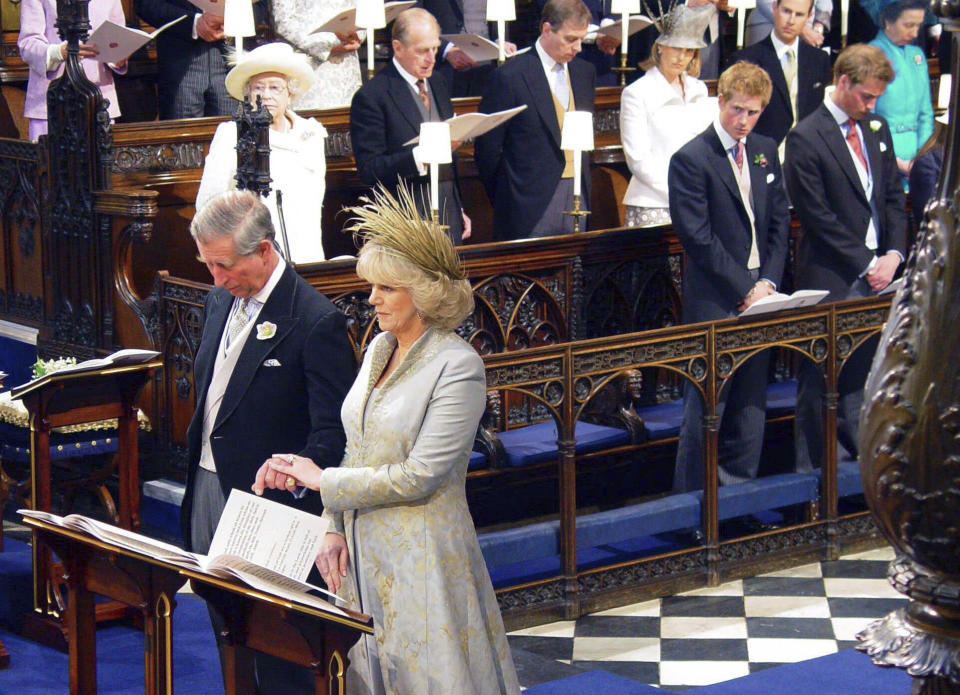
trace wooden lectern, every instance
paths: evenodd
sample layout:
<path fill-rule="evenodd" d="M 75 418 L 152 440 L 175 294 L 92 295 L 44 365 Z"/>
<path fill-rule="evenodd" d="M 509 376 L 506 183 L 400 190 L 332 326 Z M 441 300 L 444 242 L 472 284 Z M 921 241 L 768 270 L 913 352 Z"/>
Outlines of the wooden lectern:
<path fill-rule="evenodd" d="M 374 633 L 371 617 L 350 611 L 344 616 L 292 602 L 211 575 L 185 569 L 146 554 L 114 546 L 70 529 L 27 517 L 23 521 L 33 529 L 35 540 L 56 551 L 64 565 L 69 597 L 66 608 L 69 650 L 69 695 L 93 695 L 97 692 L 94 593 L 104 595 L 142 612 L 144 628 L 145 695 L 173 695 L 172 630 L 176 591 L 189 579 L 194 592 L 209 602 L 226 618 L 228 634 L 223 656 L 226 695 L 254 695 L 256 691 L 252 670 L 253 661 L 243 652 L 251 648 L 313 669 L 315 676 L 315 695 L 344 695 L 348 651 L 362 635 Z"/>
<path fill-rule="evenodd" d="M 31 501 L 33 510 L 51 511 L 51 483 L 50 436 L 52 428 L 76 425 L 112 418 L 118 419 L 119 522 L 122 527 L 136 531 L 139 525 L 138 427 L 136 400 L 152 371 L 162 366 L 162 359 L 152 359 L 146 362 L 88 370 L 55 372 L 13 389 L 11 396 L 22 400 L 29 414 L 31 461 Z M 34 531 L 33 569 L 34 611 L 25 618 L 24 635 L 63 650 L 67 647 L 63 616 L 64 604 L 59 598 L 60 570 L 53 562 L 49 550 L 39 546 Z M 126 608 L 114 602 L 97 606 L 97 620 L 115 619 L 126 614 Z"/>

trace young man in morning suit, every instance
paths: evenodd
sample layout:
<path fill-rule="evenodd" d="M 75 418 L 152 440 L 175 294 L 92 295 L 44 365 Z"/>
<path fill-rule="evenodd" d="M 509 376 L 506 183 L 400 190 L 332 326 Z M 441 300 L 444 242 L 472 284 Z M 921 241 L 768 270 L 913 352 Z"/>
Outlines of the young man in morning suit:
<path fill-rule="evenodd" d="M 767 72 L 773 84 L 771 99 L 757 123 L 755 132 L 773 138 L 780 146 L 781 160 L 783 152 L 782 143 L 791 127 L 811 113 L 822 103 L 824 90 L 830 80 L 830 59 L 827 53 L 801 40 L 800 33 L 807 24 L 814 0 L 776 0 L 773 4 L 773 31 L 767 37 L 735 54 L 732 61 L 744 60 L 757 64 Z"/>
<path fill-rule="evenodd" d="M 475 143 L 475 158 L 481 178 L 494 209 L 494 236 L 498 241 L 570 233 L 574 230 L 572 217 L 563 213 L 573 205 L 573 155 L 560 149 L 563 115 L 568 110 L 593 111 L 595 70 L 591 64 L 576 58 L 592 16 L 582 0 L 548 0 L 541 15 L 541 34 L 530 50 L 509 60 L 496 70 L 479 106 L 480 112 L 491 113 L 523 105 L 527 108 L 502 125 L 479 137 Z M 590 197 L 590 174 L 588 153 L 584 151 L 581 184 L 581 208 L 587 209 Z"/>
<path fill-rule="evenodd" d="M 412 188 L 419 209 L 425 213 L 429 208 L 429 179 L 427 166 L 421 159 L 419 146 L 404 144 L 419 135 L 421 122 L 442 121 L 453 117 L 453 108 L 447 83 L 435 69 L 440 30 L 435 18 L 424 9 L 414 8 L 402 12 L 392 24 L 393 58 L 373 79 L 363 85 L 353 96 L 350 112 L 351 142 L 359 176 L 365 184 L 372 186 L 381 183 L 395 195 L 400 180 Z M 463 212 L 456 179 L 456 157 L 454 153 L 453 164 L 440 166 L 439 202 L 441 217 L 455 245 L 470 236 L 470 220 Z"/>
<path fill-rule="evenodd" d="M 773 90 L 768 75 L 755 64 L 740 62 L 727 69 L 719 78 L 718 89 L 720 111 L 717 120 L 673 155 L 668 170 L 668 194 L 671 218 L 686 255 L 683 284 L 683 321 L 690 323 L 733 317 L 757 300 L 774 292 L 781 279 L 785 261 L 790 217 L 783 188 L 776 144 L 770 138 L 751 133 Z M 740 365 L 722 392 L 716 413 L 720 420 L 719 440 L 720 484 L 730 484 L 755 478 L 759 467 L 765 419 L 768 352 L 762 352 Z M 687 383 L 673 487 L 678 493 L 703 487 L 703 402 L 696 388 Z"/>
<path fill-rule="evenodd" d="M 199 259 L 207 265 L 216 286 L 207 296 L 203 330 L 194 368 L 196 409 L 187 432 L 189 453 L 186 492 L 181 508 L 181 527 L 187 549 L 206 554 L 231 489 L 249 492 L 259 467 L 276 452 L 297 451 L 329 466 L 339 466 L 346 442 L 340 418 L 340 406 L 353 381 L 355 361 L 346 333 L 345 316 L 283 261 L 274 245 L 274 230 L 268 208 L 250 191 L 227 191 L 211 199 L 194 218 L 190 230 L 197 246 Z M 254 660 L 259 692 L 314 693 L 312 672 L 259 653 Z M 273 500 L 317 514 L 322 513 L 321 495 L 308 493 L 299 498 L 282 491 L 272 491 Z M 222 618 L 211 609 L 215 633 L 219 636 Z"/>
<path fill-rule="evenodd" d="M 905 199 L 888 125 L 880 115 L 869 113 L 895 74 L 881 48 L 860 44 L 847 48 L 838 58 L 834 68 L 834 84 L 821 105 L 787 135 L 784 173 L 790 199 L 803 202 L 796 210 L 804 234 L 797 255 L 796 288 L 829 289 L 828 301 L 869 296 L 887 287 L 904 258 L 906 238 Z M 795 437 L 798 471 L 819 467 L 823 450 L 822 425 L 823 376 L 807 359 L 802 361 L 799 373 Z M 874 349 L 864 345 L 850 357 L 839 376 L 838 441 L 849 457 L 856 459 L 859 414 L 863 387 Z"/>

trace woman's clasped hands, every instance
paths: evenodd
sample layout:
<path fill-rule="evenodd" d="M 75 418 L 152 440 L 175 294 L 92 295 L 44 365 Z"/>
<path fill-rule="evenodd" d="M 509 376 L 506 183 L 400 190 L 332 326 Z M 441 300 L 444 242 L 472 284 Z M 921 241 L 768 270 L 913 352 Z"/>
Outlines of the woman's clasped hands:
<path fill-rule="evenodd" d="M 263 463 L 257 472 L 252 488 L 253 492 L 258 495 L 262 495 L 265 489 L 285 489 L 291 492 L 298 487 L 304 486 L 312 490 L 319 490 L 320 484 L 320 478 L 323 469 L 316 465 L 311 459 L 293 454 L 274 454 Z"/>

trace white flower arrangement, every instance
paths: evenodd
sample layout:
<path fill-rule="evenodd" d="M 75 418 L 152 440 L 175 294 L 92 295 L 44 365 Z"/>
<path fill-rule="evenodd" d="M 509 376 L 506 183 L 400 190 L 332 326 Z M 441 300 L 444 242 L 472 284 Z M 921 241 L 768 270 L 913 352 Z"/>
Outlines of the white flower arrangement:
<path fill-rule="evenodd" d="M 73 357 L 61 357 L 56 359 L 44 360 L 38 358 L 36 362 L 32 365 L 32 378 L 37 379 L 46 375 L 57 371 L 66 367 L 77 365 L 77 359 Z"/>

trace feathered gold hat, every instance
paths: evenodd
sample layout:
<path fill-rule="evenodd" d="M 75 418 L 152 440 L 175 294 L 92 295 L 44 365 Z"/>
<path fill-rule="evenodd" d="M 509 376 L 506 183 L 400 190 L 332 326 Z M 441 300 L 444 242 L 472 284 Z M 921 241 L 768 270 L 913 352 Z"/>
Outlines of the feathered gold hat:
<path fill-rule="evenodd" d="M 417 208 L 412 194 L 406 186 L 401 184 L 398 189 L 398 195 L 394 196 L 380 184 L 374 189 L 371 197 L 361 196 L 362 205 L 349 208 L 349 212 L 354 216 L 346 229 L 353 233 L 358 246 L 376 245 L 389 255 L 406 260 L 421 269 L 430 277 L 437 279 L 444 277 L 455 281 L 464 280 L 466 276 L 454 246 L 438 221 L 431 212 L 429 219 L 423 218 Z"/>

